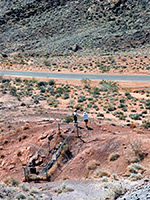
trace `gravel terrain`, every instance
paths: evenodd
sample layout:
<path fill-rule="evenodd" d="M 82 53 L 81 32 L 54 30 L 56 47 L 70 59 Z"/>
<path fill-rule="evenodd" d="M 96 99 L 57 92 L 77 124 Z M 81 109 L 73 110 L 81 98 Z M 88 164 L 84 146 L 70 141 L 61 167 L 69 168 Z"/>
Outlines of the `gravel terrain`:
<path fill-rule="evenodd" d="M 150 185 L 144 185 L 144 181 L 139 181 L 131 182 L 127 180 L 121 180 L 108 182 L 104 182 L 100 179 L 96 180 L 68 180 L 61 182 L 39 183 L 24 183 L 18 184 L 13 179 L 13 185 L 7 185 L 0 183 L 0 199 L 28 199 L 33 200 L 31 199 L 44 200 L 81 200 L 105 200 L 107 199 L 112 200 L 116 199 L 121 200 L 127 200 L 132 199 L 137 200 L 138 198 L 144 200 L 149 199 L 149 193 Z M 137 190 L 132 188 L 136 188 L 140 188 Z M 127 192 L 127 196 L 123 194 Z"/>

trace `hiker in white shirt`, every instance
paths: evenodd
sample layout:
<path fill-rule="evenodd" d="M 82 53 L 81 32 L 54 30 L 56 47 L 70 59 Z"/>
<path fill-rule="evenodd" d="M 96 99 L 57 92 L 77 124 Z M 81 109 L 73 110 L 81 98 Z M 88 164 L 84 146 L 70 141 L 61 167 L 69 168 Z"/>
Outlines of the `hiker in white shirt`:
<path fill-rule="evenodd" d="M 83 117 L 85 124 L 86 128 L 87 127 L 88 121 L 88 114 L 85 112 L 84 111 Z"/>

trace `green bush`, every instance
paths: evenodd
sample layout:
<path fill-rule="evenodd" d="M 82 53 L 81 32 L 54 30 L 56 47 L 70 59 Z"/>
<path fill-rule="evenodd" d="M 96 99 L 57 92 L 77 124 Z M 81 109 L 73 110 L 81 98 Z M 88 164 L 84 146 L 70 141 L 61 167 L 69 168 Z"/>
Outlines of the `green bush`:
<path fill-rule="evenodd" d="M 23 193 L 18 193 L 15 198 L 19 200 L 22 199 L 26 199 L 26 195 Z"/>
<path fill-rule="evenodd" d="M 69 97 L 69 96 L 66 92 L 62 97 L 62 99 L 68 99 Z"/>
<path fill-rule="evenodd" d="M 129 117 L 134 120 L 140 120 L 141 118 L 140 119 L 140 114 L 136 113 L 137 114 L 129 114 Z"/>
<path fill-rule="evenodd" d="M 86 97 L 82 95 L 80 97 L 79 95 L 78 102 L 82 102 L 86 101 Z"/>
<path fill-rule="evenodd" d="M 55 92 L 56 93 L 57 93 L 61 96 L 64 92 L 64 88 L 60 87 L 58 87 Z"/>
<path fill-rule="evenodd" d="M 37 83 L 37 87 L 38 85 L 39 87 L 42 86 L 46 86 L 48 83 L 45 81 L 41 81 Z"/>
<path fill-rule="evenodd" d="M 17 89 L 15 87 L 11 87 L 10 90 L 10 95 L 15 96 L 17 96 Z"/>
<path fill-rule="evenodd" d="M 50 86 L 55 85 L 55 81 L 54 80 L 50 80 L 49 83 Z"/>
<path fill-rule="evenodd" d="M 40 90 L 41 93 L 45 93 L 46 91 L 46 89 L 42 87 Z"/>
<path fill-rule="evenodd" d="M 148 121 L 144 121 L 143 123 L 143 127 L 147 129 L 149 129 L 150 127 L 150 122 Z"/>
<path fill-rule="evenodd" d="M 2 79 L 2 83 L 9 83 L 10 81 L 10 79 Z"/>
<path fill-rule="evenodd" d="M 130 93 L 128 92 L 126 92 L 125 95 L 127 98 L 128 99 L 132 99 L 132 97 Z"/>
<path fill-rule="evenodd" d="M 13 186 L 18 186 L 19 185 L 19 181 L 16 179 L 12 178 L 11 183 Z"/>
<path fill-rule="evenodd" d="M 58 100 L 57 100 L 53 97 L 49 98 L 47 101 L 48 105 L 50 105 L 56 107 L 58 106 L 59 102 Z"/>
<path fill-rule="evenodd" d="M 119 88 L 118 85 L 118 83 L 113 81 L 108 81 L 104 80 L 99 83 L 101 86 L 100 90 L 103 91 L 108 91 L 117 92 Z"/>
<path fill-rule="evenodd" d="M 123 112 L 121 112 L 117 111 L 113 113 L 113 115 L 121 120 L 125 120 L 126 118 L 126 117 Z"/>
<path fill-rule="evenodd" d="M 107 109 L 108 111 L 112 111 L 116 110 L 116 107 L 112 106 L 113 105 L 108 105 Z"/>
<path fill-rule="evenodd" d="M 98 112 L 97 117 L 104 117 L 104 114 L 103 113 L 99 113 Z"/>
<path fill-rule="evenodd" d="M 23 81 L 19 78 L 14 79 L 17 80 L 15 81 L 19 83 Z"/>
<path fill-rule="evenodd" d="M 85 88 L 89 88 L 91 83 L 91 80 L 86 78 L 84 80 L 84 77 L 81 81 L 81 82 L 84 86 Z"/>
<path fill-rule="evenodd" d="M 148 99 L 147 101 L 146 99 L 145 105 L 146 109 L 150 109 L 150 99 Z"/>

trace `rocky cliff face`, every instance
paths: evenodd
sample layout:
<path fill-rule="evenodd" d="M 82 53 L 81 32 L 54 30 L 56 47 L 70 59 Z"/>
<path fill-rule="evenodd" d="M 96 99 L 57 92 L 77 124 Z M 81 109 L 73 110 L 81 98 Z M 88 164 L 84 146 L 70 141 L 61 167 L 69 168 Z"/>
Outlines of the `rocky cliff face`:
<path fill-rule="evenodd" d="M 149 47 L 150 39 L 150 29 L 149 25 L 150 21 L 150 2 L 147 0 L 105 0 L 69 0 L 24 0 L 20 1 L 14 0 L 2 0 L 0 3 L 0 51 L 5 53 L 20 52 L 41 54 L 56 52 L 63 53 L 80 49 L 84 51 L 98 49 L 102 52 L 125 50 L 129 50 L 132 48 Z M 76 43 L 81 48 L 73 48 Z"/>

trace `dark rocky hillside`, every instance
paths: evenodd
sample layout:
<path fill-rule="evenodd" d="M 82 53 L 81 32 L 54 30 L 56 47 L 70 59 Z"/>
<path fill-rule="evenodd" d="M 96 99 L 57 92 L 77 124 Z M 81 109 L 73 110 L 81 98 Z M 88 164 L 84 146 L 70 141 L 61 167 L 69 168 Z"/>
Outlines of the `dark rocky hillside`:
<path fill-rule="evenodd" d="M 36 53 L 37 55 L 41 53 L 44 55 L 48 53 L 64 53 L 73 52 L 82 49 L 82 51 L 92 51 L 97 49 L 100 52 L 116 51 L 124 51 L 144 47 L 148 48 L 150 43 L 150 4 L 149 0 L 91 0 L 15 0 L 0 0 L 0 52 L 5 53 L 22 52 L 32 54 Z"/>

